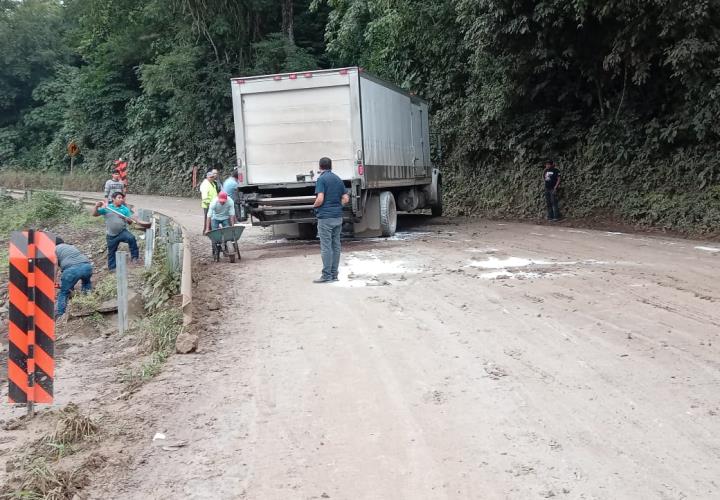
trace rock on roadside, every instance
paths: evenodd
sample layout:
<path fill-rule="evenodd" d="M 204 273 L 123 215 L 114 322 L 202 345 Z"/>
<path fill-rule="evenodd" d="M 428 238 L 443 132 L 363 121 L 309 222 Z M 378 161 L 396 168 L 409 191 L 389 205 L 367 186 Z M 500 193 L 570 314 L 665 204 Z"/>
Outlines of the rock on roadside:
<path fill-rule="evenodd" d="M 177 336 L 175 347 L 177 353 L 182 354 L 186 354 L 194 352 L 197 350 L 199 340 L 198 335 L 190 332 L 184 331 Z"/>

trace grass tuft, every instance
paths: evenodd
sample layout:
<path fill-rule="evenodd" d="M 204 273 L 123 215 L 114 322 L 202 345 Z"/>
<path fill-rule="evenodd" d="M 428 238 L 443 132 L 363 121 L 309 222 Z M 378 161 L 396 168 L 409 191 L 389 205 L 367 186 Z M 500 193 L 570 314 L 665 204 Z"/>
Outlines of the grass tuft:
<path fill-rule="evenodd" d="M 182 328 L 182 312 L 178 309 L 172 308 L 144 318 L 135 329 L 138 333 L 139 342 L 144 351 L 149 353 L 145 360 L 138 366 L 130 369 L 123 374 L 121 379 L 131 390 L 136 388 L 160 373 L 163 364 L 174 350 L 175 342 Z"/>
<path fill-rule="evenodd" d="M 91 418 L 81 414 L 77 405 L 71 403 L 61 410 L 59 419 L 56 425 L 56 428 L 49 441 L 57 445 L 68 445 L 79 442 L 96 433 L 97 427 Z"/>

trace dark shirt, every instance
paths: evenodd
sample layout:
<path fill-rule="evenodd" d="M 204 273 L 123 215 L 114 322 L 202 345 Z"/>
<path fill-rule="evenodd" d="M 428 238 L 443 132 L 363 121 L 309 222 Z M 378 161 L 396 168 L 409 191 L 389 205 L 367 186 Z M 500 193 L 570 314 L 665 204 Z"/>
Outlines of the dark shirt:
<path fill-rule="evenodd" d="M 61 243 L 56 246 L 56 253 L 58 264 L 62 271 L 70 267 L 81 264 L 91 264 L 90 260 L 75 247 L 69 244 Z"/>
<path fill-rule="evenodd" d="M 342 197 L 346 190 L 343 181 L 335 174 L 331 171 L 326 171 L 321 174 L 316 183 L 315 194 L 324 193 L 324 200 L 323 204 L 315 209 L 315 214 L 318 219 L 338 218 L 342 217 Z"/>
<path fill-rule="evenodd" d="M 560 177 L 560 173 L 558 169 L 554 167 L 544 170 L 544 181 L 546 190 L 553 190 L 558 182 Z"/>

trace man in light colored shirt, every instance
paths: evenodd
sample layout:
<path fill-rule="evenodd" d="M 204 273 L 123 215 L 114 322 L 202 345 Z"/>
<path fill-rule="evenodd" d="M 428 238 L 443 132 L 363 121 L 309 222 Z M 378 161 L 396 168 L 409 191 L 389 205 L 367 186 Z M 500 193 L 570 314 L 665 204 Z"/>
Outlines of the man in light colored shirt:
<path fill-rule="evenodd" d="M 117 192 L 125 194 L 126 190 L 125 184 L 120 180 L 120 173 L 116 168 L 111 175 L 111 179 L 107 180 L 104 187 L 104 195 L 106 200 L 107 198 L 108 203 L 112 203 L 112 195 Z"/>
<path fill-rule="evenodd" d="M 206 218 L 205 233 L 221 227 L 228 227 L 236 222 L 235 210 L 233 200 L 229 198 L 226 192 L 222 191 L 217 196 L 210 204 L 208 210 Z"/>
<path fill-rule="evenodd" d="M 240 193 L 238 189 L 239 185 L 239 174 L 237 169 L 235 169 L 230 176 L 224 181 L 222 191 L 228 194 L 229 198 L 233 201 L 235 208 L 235 213 L 237 220 L 245 220 L 244 210 L 241 203 Z"/>
<path fill-rule="evenodd" d="M 87 293 L 92 290 L 91 278 L 93 272 L 91 260 L 83 254 L 74 246 L 65 243 L 62 238 L 57 237 L 55 251 L 57 259 L 59 271 L 61 272 L 60 283 L 60 290 L 57 297 L 56 318 L 62 316 L 66 311 L 67 303 L 70 293 L 74 288 L 78 281 L 82 282 L 82 292 Z"/>
<path fill-rule="evenodd" d="M 131 263 L 137 264 L 139 261 L 139 250 L 135 237 L 131 232 L 127 230 L 127 225 L 137 222 L 132 216 L 132 212 L 124 203 L 124 194 L 117 192 L 112 197 L 113 203 L 104 208 L 104 201 L 97 202 L 93 210 L 92 216 L 104 216 L 106 227 L 106 236 L 108 251 L 108 269 L 114 272 L 116 265 L 116 252 L 121 242 L 127 243 L 131 254 Z"/>

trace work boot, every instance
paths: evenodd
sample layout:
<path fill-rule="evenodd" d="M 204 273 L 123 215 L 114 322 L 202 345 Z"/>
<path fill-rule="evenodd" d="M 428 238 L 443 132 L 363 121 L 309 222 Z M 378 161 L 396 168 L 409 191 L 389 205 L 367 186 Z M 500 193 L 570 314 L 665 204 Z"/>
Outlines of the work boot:
<path fill-rule="evenodd" d="M 328 278 L 323 277 L 313 280 L 313 283 L 319 283 L 317 284 L 324 283 L 329 283 L 333 281 L 332 278 Z"/>

